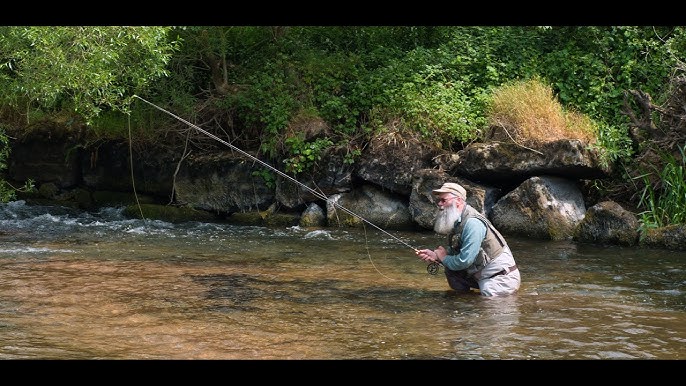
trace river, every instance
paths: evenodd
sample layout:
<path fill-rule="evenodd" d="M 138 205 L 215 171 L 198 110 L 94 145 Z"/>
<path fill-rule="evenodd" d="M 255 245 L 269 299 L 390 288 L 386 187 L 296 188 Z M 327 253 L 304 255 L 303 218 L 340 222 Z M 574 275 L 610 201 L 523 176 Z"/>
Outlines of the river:
<path fill-rule="evenodd" d="M 449 291 L 442 269 L 432 276 L 410 248 L 435 247 L 444 240 L 432 232 L 381 232 L 373 227 L 306 229 L 298 227 L 278 228 L 195 222 L 176 224 L 161 221 L 126 219 L 121 208 L 104 208 L 94 213 L 56 206 L 38 206 L 16 201 L 0 205 L 0 359 L 530 359 L 686 359 L 686 252 L 508 238 L 522 275 L 522 287 L 517 295 L 490 299 L 475 294 L 457 295 Z"/>

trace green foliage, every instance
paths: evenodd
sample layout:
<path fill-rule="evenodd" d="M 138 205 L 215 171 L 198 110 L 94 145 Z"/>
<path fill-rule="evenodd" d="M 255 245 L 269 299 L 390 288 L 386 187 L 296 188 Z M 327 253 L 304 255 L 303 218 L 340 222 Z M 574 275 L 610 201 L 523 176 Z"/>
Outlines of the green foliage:
<path fill-rule="evenodd" d="M 679 149 L 681 158 L 677 158 L 670 154 L 664 152 L 660 155 L 665 165 L 660 171 L 656 167 L 640 176 L 643 180 L 645 186 L 640 198 L 640 206 L 647 209 L 640 213 L 642 229 L 661 227 L 672 224 L 686 224 L 686 144 L 684 147 Z M 661 183 L 661 189 L 657 190 L 652 185 L 649 176 L 653 173 L 657 174 Z"/>
<path fill-rule="evenodd" d="M 351 149 L 350 151 L 345 154 L 343 161 L 344 164 L 350 165 L 354 164 L 355 160 L 360 156 L 361 156 L 361 150 L 359 149 Z"/>
<path fill-rule="evenodd" d="M 319 138 L 313 141 L 305 141 L 299 136 L 286 138 L 285 142 L 288 156 L 283 160 L 286 172 L 297 174 L 312 168 L 316 163 L 322 159 L 322 152 L 334 143 L 328 138 Z"/>
<path fill-rule="evenodd" d="M 595 122 L 598 126 L 597 135 L 597 142 L 595 146 L 602 150 L 600 153 L 601 157 L 601 161 L 605 167 L 621 162 L 630 158 L 633 153 L 632 144 L 625 126 L 613 126 L 603 122 Z"/>
<path fill-rule="evenodd" d="M 288 71 L 283 72 L 276 69 L 288 64 L 277 60 L 276 62 L 267 62 L 263 64 L 263 71 L 253 73 L 245 78 L 245 84 L 249 85 L 243 91 L 227 96 L 221 105 L 228 106 L 235 112 L 235 119 L 249 127 L 257 127 L 261 133 L 260 137 L 262 145 L 260 149 L 274 159 L 279 155 L 277 145 L 280 141 L 280 136 L 288 125 L 290 119 L 296 112 L 299 106 L 297 97 L 294 93 L 295 83 L 289 76 Z"/>
<path fill-rule="evenodd" d="M 478 130 L 485 125 L 485 119 L 483 115 L 483 101 L 477 98 L 469 98 L 456 84 L 433 82 L 429 85 L 420 86 L 415 83 L 406 83 L 399 91 L 391 107 L 403 112 L 403 119 L 404 125 L 418 131 L 425 139 L 438 138 L 440 143 L 449 148 L 453 142 L 469 142 L 478 135 Z"/>
<path fill-rule="evenodd" d="M 622 163 L 632 158 L 634 146 L 629 138 L 629 120 L 623 112 L 625 90 L 636 89 L 649 93 L 659 105 L 675 64 L 686 56 L 686 28 L 659 26 L 543 26 L 302 26 L 74 27 L 8 27 L 0 27 L 0 111 L 5 118 L 16 114 L 30 121 L 53 116 L 64 109 L 87 121 L 98 136 L 126 136 L 129 122 L 138 130 L 159 133 L 177 121 L 144 103 L 130 103 L 132 94 L 140 95 L 192 122 L 203 122 L 237 136 L 237 145 L 254 148 L 281 162 L 288 171 L 296 174 L 314 165 L 329 147 L 346 145 L 344 162 L 353 164 L 365 142 L 379 131 L 394 128 L 413 131 L 449 152 L 481 137 L 490 124 L 489 111 L 494 89 L 538 77 L 550 86 L 563 111 L 575 111 L 597 124 L 597 142 L 607 163 Z M 293 124 L 302 111 L 310 111 L 325 123 L 328 138 L 306 142 Z M 74 117 L 66 117 L 59 122 L 72 122 Z"/>
<path fill-rule="evenodd" d="M 235 92 L 223 93 L 216 106 L 229 113 L 231 122 L 259 131 L 261 150 L 271 157 L 278 157 L 283 134 L 296 113 L 304 108 L 316 111 L 340 138 L 366 136 L 389 125 L 400 124 L 447 148 L 477 139 L 488 124 L 486 106 L 492 89 L 510 81 L 540 76 L 549 79 L 562 105 L 588 115 L 610 133 L 599 133 L 600 146 L 608 144 L 612 158 L 625 157 L 631 150 L 621 133 L 626 133 L 627 119 L 621 113 L 623 89 L 644 84 L 650 92 L 662 85 L 674 52 L 680 48 L 677 37 L 684 34 L 673 32 L 664 45 L 652 27 L 353 27 L 187 27 L 176 29 L 185 43 L 172 62 L 173 74 L 161 82 L 158 94 L 179 102 L 179 112 L 188 109 L 198 92 L 200 83 L 212 79 L 216 85 L 216 72 L 211 64 L 224 61 L 223 81 L 235 86 Z"/>
<path fill-rule="evenodd" d="M 167 41 L 168 27 L 88 27 L 52 26 L 18 27 L 0 27 L 0 86 L 3 90 L 0 103 L 28 111 L 35 110 L 50 112 L 68 110 L 90 121 L 104 109 L 118 109 L 124 112 L 133 93 L 143 92 L 148 85 L 159 77 L 167 75 L 166 65 L 177 43 Z"/>
<path fill-rule="evenodd" d="M 263 168 L 252 172 L 252 176 L 262 178 L 265 183 L 266 186 L 271 189 L 275 188 L 276 184 L 276 182 L 274 174 L 272 170 L 267 168 Z"/>
<path fill-rule="evenodd" d="M 604 122 L 602 128 L 611 132 L 599 132 L 602 142 L 608 149 L 613 158 L 621 158 L 632 155 L 631 143 L 625 139 L 628 131 L 628 121 L 621 111 L 624 101 L 624 91 L 630 89 L 639 89 L 652 95 L 659 96 L 668 79 L 669 73 L 674 66 L 676 57 L 671 49 L 677 36 L 668 39 L 665 28 L 653 27 L 556 27 L 548 29 L 542 37 L 541 53 L 542 73 L 546 78 L 553 80 L 554 87 L 563 105 L 572 106 L 600 122 Z"/>
<path fill-rule="evenodd" d="M 346 135 L 352 135 L 356 133 L 359 124 L 358 120 L 363 111 L 368 111 L 372 105 L 366 96 L 366 89 L 360 83 L 364 71 L 360 69 L 363 65 L 361 56 L 354 54 L 343 55 L 338 53 L 323 59 L 310 56 L 306 58 L 302 75 L 305 82 L 311 85 L 313 93 L 308 98 L 325 121 L 330 122 L 334 131 Z"/>

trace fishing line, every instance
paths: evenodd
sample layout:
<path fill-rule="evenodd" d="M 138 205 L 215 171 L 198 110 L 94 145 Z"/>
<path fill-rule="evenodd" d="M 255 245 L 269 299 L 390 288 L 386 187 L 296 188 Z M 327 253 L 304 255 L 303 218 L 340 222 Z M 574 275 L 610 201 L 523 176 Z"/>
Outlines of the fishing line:
<path fill-rule="evenodd" d="M 143 213 L 137 193 L 135 183 L 134 172 L 133 161 L 132 142 L 131 129 L 131 125 L 130 114 L 128 120 L 128 124 L 129 146 L 129 157 L 130 161 L 131 179 L 133 190 L 134 195 L 141 217 L 145 223 L 146 219 Z"/>
<path fill-rule="evenodd" d="M 315 190 L 297 180 L 272 166 L 213 134 L 186 120 L 134 94 L 133 97 L 137 98 L 155 108 L 167 114 L 193 128 L 206 135 L 227 146 L 267 168 L 268 168 L 283 177 L 303 187 L 317 197 L 325 201 L 328 201 L 328 197 L 322 193 Z M 411 249 L 416 252 L 419 250 L 361 216 L 335 202 L 331 203 L 337 208 L 352 216 L 356 217 Z"/>

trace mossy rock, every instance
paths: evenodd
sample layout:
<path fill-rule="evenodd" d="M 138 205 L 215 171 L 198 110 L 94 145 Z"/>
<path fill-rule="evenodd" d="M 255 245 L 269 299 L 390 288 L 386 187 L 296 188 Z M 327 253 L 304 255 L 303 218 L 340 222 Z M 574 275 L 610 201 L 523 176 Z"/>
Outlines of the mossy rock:
<path fill-rule="evenodd" d="M 232 214 L 227 220 L 231 223 L 241 225 L 266 226 L 272 227 L 295 226 L 299 224 L 300 220 L 300 215 L 296 213 L 274 213 L 269 210 L 261 211 L 237 212 Z"/>
<path fill-rule="evenodd" d="M 212 222 L 217 221 L 217 217 L 212 213 L 187 207 L 175 207 L 166 205 L 150 204 L 143 204 L 139 205 L 129 205 L 124 208 L 123 215 L 129 218 L 141 218 L 141 211 L 145 219 L 152 219 L 165 221 L 173 223 L 179 223 L 191 221 L 208 222 Z"/>
<path fill-rule="evenodd" d="M 136 194 L 129 192 L 103 191 L 96 191 L 91 194 L 97 206 L 120 206 L 133 205 L 139 202 L 143 204 L 153 204 L 157 202 L 153 197 L 146 195 Z"/>
<path fill-rule="evenodd" d="M 662 227 L 648 229 L 643 232 L 640 236 L 639 244 L 644 247 L 661 248 L 665 248 L 671 250 L 686 250 L 686 225 L 680 224 L 675 224 Z"/>
<path fill-rule="evenodd" d="M 287 226 L 295 226 L 299 224 L 300 220 L 300 215 L 293 213 L 276 213 L 268 216 L 264 219 L 264 224 L 268 226 L 278 227 Z"/>
<path fill-rule="evenodd" d="M 238 212 L 234 213 L 229 216 L 228 221 L 233 224 L 244 225 L 250 225 L 259 226 L 264 225 L 264 218 L 261 212 L 255 211 L 250 212 Z"/>

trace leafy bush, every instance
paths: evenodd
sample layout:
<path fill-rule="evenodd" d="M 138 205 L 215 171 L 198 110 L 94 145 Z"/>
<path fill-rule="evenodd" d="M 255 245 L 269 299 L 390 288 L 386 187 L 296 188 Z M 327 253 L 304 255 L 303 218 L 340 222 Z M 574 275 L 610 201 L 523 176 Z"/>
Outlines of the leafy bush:
<path fill-rule="evenodd" d="M 310 169 L 319 161 L 322 159 L 322 155 L 325 149 L 334 144 L 329 138 L 318 138 L 312 141 L 306 141 L 300 136 L 286 138 L 285 143 L 288 148 L 289 157 L 284 159 L 285 171 L 297 174 Z"/>
<path fill-rule="evenodd" d="M 176 47 L 177 42 L 167 40 L 168 27 L 86 27 L 52 26 L 16 27 L 0 27 L 0 86 L 4 91 L 0 97 L 0 103 L 21 109 L 51 112 L 69 110 L 89 122 L 105 109 L 118 109 L 124 112 L 133 93 L 141 92 L 154 80 L 167 74 L 166 65 Z"/>

